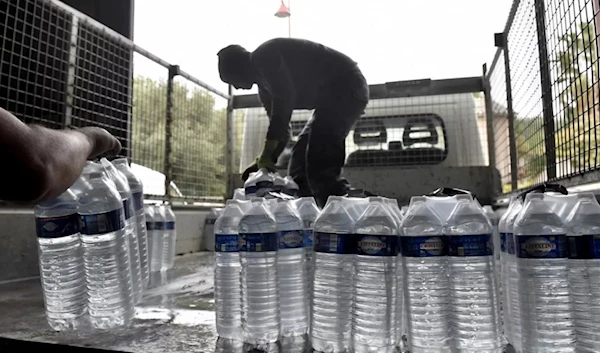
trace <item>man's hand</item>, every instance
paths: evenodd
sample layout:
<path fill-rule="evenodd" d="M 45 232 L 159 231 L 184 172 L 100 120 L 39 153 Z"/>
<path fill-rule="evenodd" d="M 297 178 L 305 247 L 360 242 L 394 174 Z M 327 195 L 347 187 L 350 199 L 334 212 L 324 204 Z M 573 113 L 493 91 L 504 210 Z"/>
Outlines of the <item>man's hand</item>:
<path fill-rule="evenodd" d="M 112 135 L 104 129 L 96 127 L 85 127 L 73 130 L 81 133 L 87 137 L 92 147 L 92 149 L 88 157 L 89 161 L 101 156 L 107 156 L 111 157 L 117 155 L 122 149 L 121 143 Z"/>
<path fill-rule="evenodd" d="M 242 175 L 242 180 L 245 181 L 248 179 L 251 173 L 256 172 L 260 169 L 266 169 L 270 172 L 275 172 L 276 170 L 275 166 L 276 160 L 274 157 L 274 153 L 277 148 L 279 144 L 279 141 L 267 140 L 260 156 L 256 158 L 255 162 L 246 168 Z"/>

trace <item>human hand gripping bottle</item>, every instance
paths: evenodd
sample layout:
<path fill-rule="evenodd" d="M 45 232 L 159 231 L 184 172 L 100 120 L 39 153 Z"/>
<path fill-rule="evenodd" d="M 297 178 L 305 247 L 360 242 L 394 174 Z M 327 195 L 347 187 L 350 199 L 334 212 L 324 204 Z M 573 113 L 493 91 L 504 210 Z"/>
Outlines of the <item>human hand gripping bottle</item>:
<path fill-rule="evenodd" d="M 126 233 L 125 219 L 122 199 L 113 182 L 102 171 L 94 171 L 89 174 L 89 181 L 91 188 L 84 190 L 81 194 L 78 201 L 78 210 L 88 296 L 88 310 L 92 327 L 102 329 L 109 329 L 122 326 L 128 326 L 132 323 L 134 312 L 134 303 L 131 268 L 129 261 L 129 240 Z"/>
<path fill-rule="evenodd" d="M 77 196 L 69 189 L 56 199 L 38 204 L 35 209 L 40 274 L 47 321 L 51 328 L 57 331 L 74 330 L 84 327 L 87 311 L 87 296 L 83 257 L 79 229 L 79 219 L 77 213 Z"/>
<path fill-rule="evenodd" d="M 352 324 L 352 351 L 356 353 L 367 353 L 374 352 L 388 353 L 395 352 L 398 342 L 397 315 L 402 313 L 398 309 L 397 292 L 397 274 L 398 236 L 397 222 L 389 211 L 383 197 L 369 197 L 367 207 L 354 226 L 354 236 L 356 247 L 356 253 L 354 262 Z"/>
<path fill-rule="evenodd" d="M 102 158 L 100 164 L 106 174 L 114 183 L 121 197 L 123 203 L 125 222 L 125 229 L 126 235 L 129 240 L 130 262 L 132 277 L 132 282 L 134 293 L 134 302 L 137 304 L 142 299 L 143 286 L 140 255 L 140 249 L 137 232 L 137 221 L 135 215 L 134 202 L 133 195 L 126 177 L 110 162 L 106 158 Z"/>
<path fill-rule="evenodd" d="M 216 326 L 219 337 L 238 340 L 243 340 L 241 328 L 241 306 L 240 277 L 241 269 L 239 253 L 239 226 L 243 213 L 236 200 L 227 200 L 225 208 L 222 214 L 215 222 L 215 257 L 214 290 L 215 309 L 216 319 Z"/>
<path fill-rule="evenodd" d="M 401 249 L 403 261 L 404 295 L 404 303 L 406 308 L 408 345 L 411 353 L 445 353 L 450 352 L 449 303 L 449 286 L 447 272 L 447 241 L 443 231 L 444 221 L 429 206 L 425 196 L 413 196 L 402 222 L 401 235 Z"/>
<path fill-rule="evenodd" d="M 520 305 L 522 345 L 522 351 L 528 353 L 575 353 L 575 338 L 571 294 L 568 276 L 568 256 L 566 233 L 561 220 L 544 201 L 544 193 L 530 193 L 526 195 L 524 206 L 516 220 L 514 226 L 518 276 L 518 286 L 520 290 Z"/>
<path fill-rule="evenodd" d="M 278 199 L 277 207 L 273 211 L 277 223 L 278 241 L 279 246 L 277 252 L 277 273 L 278 277 L 281 330 L 282 337 L 302 336 L 306 334 L 308 323 L 308 308 L 306 304 L 308 297 L 308 287 L 306 270 L 306 256 L 303 244 L 303 231 L 304 225 L 292 202 L 288 200 Z"/>
<path fill-rule="evenodd" d="M 325 207 L 315 222 L 314 229 L 314 280 L 312 298 L 312 306 L 310 331 L 311 345 L 315 351 L 331 353 L 343 352 L 350 348 L 352 297 L 352 281 L 354 250 L 353 237 L 354 221 L 346 209 L 341 196 L 330 196 Z"/>
<path fill-rule="evenodd" d="M 569 262 L 569 283 L 572 292 L 576 341 L 576 352 L 600 352 L 600 334 L 598 330 L 600 326 L 600 207 L 593 193 L 577 193 L 578 201 L 567 218 L 565 224 L 565 228 L 567 232 Z"/>
<path fill-rule="evenodd" d="M 478 206 L 472 196 L 467 194 L 456 195 L 456 205 L 447 220 L 444 230 L 448 240 L 448 263 L 450 287 L 450 315 L 451 331 L 453 338 L 453 352 L 478 353 L 500 353 L 504 350 L 503 346 L 497 285 L 494 265 L 493 232 L 491 224 L 482 207 Z"/>
<path fill-rule="evenodd" d="M 251 208 L 246 211 L 239 224 L 240 244 L 240 255 L 242 271 L 241 278 L 242 310 L 242 326 L 245 343 L 261 346 L 276 342 L 280 334 L 280 321 L 277 264 L 277 224 L 273 215 L 266 206 L 266 200 L 259 198 L 253 198 Z"/>
<path fill-rule="evenodd" d="M 133 171 L 129 165 L 127 158 L 119 158 L 112 161 L 112 163 L 126 178 L 131 190 L 133 198 L 133 205 L 135 216 L 137 234 L 140 253 L 140 262 L 142 279 L 142 283 L 144 288 L 148 285 L 149 281 L 148 243 L 148 232 L 146 226 L 146 219 L 144 209 L 144 191 L 142 182 L 133 172 Z"/>

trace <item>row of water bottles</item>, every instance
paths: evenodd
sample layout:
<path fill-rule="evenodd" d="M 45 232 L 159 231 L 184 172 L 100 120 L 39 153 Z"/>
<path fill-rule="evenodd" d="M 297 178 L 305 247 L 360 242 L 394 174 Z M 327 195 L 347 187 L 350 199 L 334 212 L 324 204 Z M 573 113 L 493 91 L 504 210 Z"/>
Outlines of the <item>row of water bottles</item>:
<path fill-rule="evenodd" d="M 501 246 L 501 288 L 505 337 L 517 352 L 538 353 L 600 352 L 600 266 L 600 206 L 592 193 L 567 194 L 565 189 L 557 185 L 547 184 L 512 199 L 508 208 L 500 220 L 499 227 Z"/>
<path fill-rule="evenodd" d="M 78 329 L 89 325 L 93 328 L 105 329 L 132 324 L 134 313 L 134 306 L 141 300 L 143 291 L 149 281 L 148 237 L 144 209 L 143 186 L 129 166 L 125 158 L 110 162 L 104 158 L 98 163 L 88 162 L 78 180 L 65 192 L 54 200 L 39 204 L 35 208 L 40 274 L 48 324 L 57 331 Z M 172 217 L 172 212 L 166 206 L 162 213 L 168 218 Z"/>

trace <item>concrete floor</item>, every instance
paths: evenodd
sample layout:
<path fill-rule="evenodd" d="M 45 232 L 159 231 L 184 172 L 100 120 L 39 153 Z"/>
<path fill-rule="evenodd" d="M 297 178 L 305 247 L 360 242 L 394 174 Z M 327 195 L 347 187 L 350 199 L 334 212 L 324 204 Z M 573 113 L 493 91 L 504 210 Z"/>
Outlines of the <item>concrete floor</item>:
<path fill-rule="evenodd" d="M 175 268 L 167 273 L 153 275 L 148 289 L 141 304 L 136 307 L 136 319 L 132 327 L 109 331 L 56 332 L 50 329 L 46 322 L 39 278 L 15 282 L 0 284 L 0 351 L 23 351 L 27 348 L 40 348 L 44 344 L 62 345 L 61 352 L 99 352 L 116 351 L 142 353 L 189 352 L 242 353 L 264 351 L 270 353 L 297 353 L 310 352 L 305 336 L 258 349 L 254 349 L 226 340 L 217 340 L 213 304 L 213 254 L 204 252 L 177 257 Z"/>

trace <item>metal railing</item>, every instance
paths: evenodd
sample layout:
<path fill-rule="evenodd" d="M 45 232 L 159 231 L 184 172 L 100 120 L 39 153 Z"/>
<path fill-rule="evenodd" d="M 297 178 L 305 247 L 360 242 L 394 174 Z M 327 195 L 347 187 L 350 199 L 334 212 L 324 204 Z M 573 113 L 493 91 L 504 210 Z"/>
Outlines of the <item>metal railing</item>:
<path fill-rule="evenodd" d="M 145 181 L 146 193 L 155 198 L 191 201 L 221 201 L 225 195 L 227 182 L 226 165 L 229 158 L 226 147 L 227 108 L 230 96 L 219 91 L 138 46 L 131 41 L 87 16 L 56 0 L 0 0 L 0 87 L 7 93 L 0 96 L 0 105 L 27 123 L 35 123 L 54 128 L 78 127 L 90 125 L 103 127 L 119 138 L 123 146 L 122 154 L 130 158 Z"/>
<path fill-rule="evenodd" d="M 486 78 L 491 90 L 493 109 L 493 123 L 495 164 L 500 173 L 504 193 L 509 193 L 547 181 L 559 181 L 568 186 L 600 181 L 600 164 L 599 153 L 600 131 L 598 65 L 598 36 L 600 22 L 598 0 L 516 0 L 513 4 L 504 31 L 496 35 L 497 52 Z"/>

